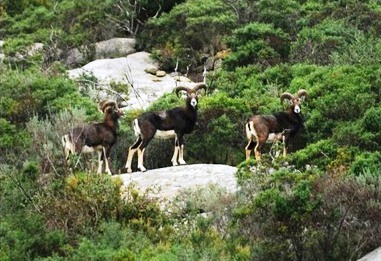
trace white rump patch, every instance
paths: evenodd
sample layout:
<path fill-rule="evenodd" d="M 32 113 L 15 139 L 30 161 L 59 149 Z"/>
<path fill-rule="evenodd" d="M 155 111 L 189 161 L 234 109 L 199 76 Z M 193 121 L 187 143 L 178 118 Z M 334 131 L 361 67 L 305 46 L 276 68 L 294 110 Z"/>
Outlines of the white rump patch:
<path fill-rule="evenodd" d="M 248 122 L 245 126 L 246 130 L 246 135 L 248 140 L 254 139 L 253 138 L 253 137 L 257 138 L 257 134 L 254 128 L 253 122 L 252 121 Z"/>
<path fill-rule="evenodd" d="M 166 131 L 157 130 L 155 134 L 154 138 L 159 139 L 168 139 L 176 137 L 176 135 L 174 130 L 170 130 Z"/>
<path fill-rule="evenodd" d="M 103 148 L 104 147 L 100 145 L 95 147 L 90 147 L 85 145 L 84 147 L 83 145 L 81 152 L 84 153 L 90 153 L 96 151 L 102 150 Z"/>
<path fill-rule="evenodd" d="M 254 127 L 253 121 L 249 121 L 245 126 L 246 130 L 246 135 L 248 140 L 250 140 L 254 138 L 256 139 L 258 138 L 257 133 Z M 282 138 L 283 134 L 281 133 L 269 133 L 269 135 L 266 142 L 268 143 L 272 143 L 277 141 L 281 141 L 283 140 Z"/>
<path fill-rule="evenodd" d="M 75 145 L 74 143 L 70 141 L 70 139 L 69 135 L 64 135 L 61 140 L 62 142 L 62 144 L 64 148 L 64 152 L 66 157 L 68 157 L 70 153 L 75 153 Z"/>
<path fill-rule="evenodd" d="M 135 119 L 133 123 L 134 133 L 135 131 L 135 136 L 139 136 L 141 133 L 141 131 L 138 123 L 138 119 Z"/>
<path fill-rule="evenodd" d="M 267 141 L 268 142 L 272 142 L 281 141 L 282 139 L 283 134 L 281 133 L 269 133 L 269 135 Z"/>

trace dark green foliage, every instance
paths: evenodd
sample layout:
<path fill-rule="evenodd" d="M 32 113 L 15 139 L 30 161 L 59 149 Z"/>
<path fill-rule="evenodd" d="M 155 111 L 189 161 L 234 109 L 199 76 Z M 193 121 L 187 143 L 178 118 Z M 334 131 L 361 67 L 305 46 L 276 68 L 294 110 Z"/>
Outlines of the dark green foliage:
<path fill-rule="evenodd" d="M 157 241 L 161 236 L 166 237 L 164 234 L 158 233 L 159 227 L 165 225 L 156 201 L 148 198 L 146 195 L 137 193 L 133 186 L 123 189 L 121 180 L 111 178 L 105 175 L 91 175 L 80 173 L 63 178 L 55 178 L 46 176 L 39 176 L 37 164 L 30 163 L 25 165 L 23 172 L 19 173 L 14 170 L 1 167 L 0 172 L 1 184 L 0 188 L 1 206 L 0 211 L 2 215 L 1 224 L 1 256 L 7 260 L 28 260 L 46 257 L 70 257 L 70 260 L 76 260 L 77 256 L 83 257 L 89 245 L 99 244 L 103 250 L 88 252 L 92 256 L 105 257 L 104 250 L 108 250 L 111 256 L 129 254 L 121 250 L 128 244 L 142 244 L 129 236 L 134 233 L 138 234 L 143 230 L 148 240 Z M 135 248 L 133 257 L 153 244 L 148 245 L 144 245 L 139 249 Z M 75 242 L 79 245 L 77 252 L 74 248 Z M 95 238 L 94 242 L 86 239 L 86 237 Z M 128 231 L 127 227 L 131 227 L 131 232 Z M 86 245 L 81 244 L 86 241 Z"/>
<path fill-rule="evenodd" d="M 257 79 L 257 74 L 261 73 L 257 66 L 246 66 L 248 67 L 236 68 L 235 73 L 230 72 L 223 70 L 217 71 L 216 75 L 216 79 L 211 88 L 223 91 L 225 93 L 230 97 L 234 98 L 238 98 L 244 96 L 244 92 L 250 89 L 254 89 L 255 90 L 260 89 L 257 91 L 263 90 L 262 84 Z M 249 96 L 247 100 L 251 100 Z"/>
<path fill-rule="evenodd" d="M 239 233 L 253 246 L 252 259 L 265 260 L 278 258 L 282 252 L 283 260 L 302 260 L 304 255 L 305 241 L 303 237 L 307 217 L 311 216 L 320 207 L 320 199 L 311 197 L 310 193 L 314 176 L 310 174 L 287 170 L 282 168 L 270 175 L 258 172 L 252 173 L 252 177 L 246 184 L 242 192 L 243 198 L 249 201 L 243 201 L 237 209 L 235 214 L 237 219 L 240 220 L 237 233 Z"/>
<path fill-rule="evenodd" d="M 379 39 L 372 37 L 374 36 L 369 37 L 359 32 L 355 34 L 355 39 L 349 42 L 344 42 L 343 46 L 339 50 L 332 53 L 331 59 L 334 64 L 341 65 L 345 65 L 349 64 L 354 65 L 376 65 L 380 63 L 379 59 L 381 50 L 381 44 Z"/>
<path fill-rule="evenodd" d="M 336 51 L 340 50 L 345 51 L 344 47 L 347 43 L 351 43 L 354 39 L 353 36 L 360 32 L 343 21 L 333 20 L 326 20 L 312 28 L 306 27 L 299 32 L 298 40 L 293 44 L 291 54 L 292 62 L 297 63 L 306 62 L 316 64 L 326 65 L 331 63 L 331 55 Z"/>
<path fill-rule="evenodd" d="M 132 3 L 112 0 L 104 1 L 76 1 L 66 0 L 57 2 L 49 0 L 36 1 L 6 1 L 0 4 L 0 39 L 7 39 L 4 50 L 8 56 L 6 61 L 15 66 L 30 66 L 31 61 L 36 59 L 30 51 L 33 44 L 37 42 L 44 44 L 44 48 L 38 54 L 43 54 L 37 62 L 42 63 L 48 68 L 52 62 L 67 57 L 66 52 L 73 48 L 79 48 L 84 56 L 86 62 L 94 58 L 95 52 L 95 42 L 115 37 L 130 36 L 135 37 L 141 29 L 141 25 L 149 18 L 169 9 L 174 5 L 183 1 L 146 1 L 136 1 Z M 19 54 L 24 56 L 21 60 Z"/>
<path fill-rule="evenodd" d="M 340 66 L 338 67 L 323 67 L 317 68 L 313 71 L 306 71 L 306 74 L 294 78 L 290 85 L 295 88 L 303 88 L 308 90 L 310 94 L 311 100 L 307 102 L 309 108 L 309 112 L 306 124 L 309 133 L 314 133 L 312 139 L 317 140 L 330 137 L 335 128 L 340 126 L 345 121 L 354 121 L 361 118 L 367 109 L 375 105 L 378 99 L 379 94 L 375 92 L 374 79 L 370 76 L 373 69 L 372 67 L 358 67 Z M 296 69 L 300 72 L 300 65 Z"/>
<path fill-rule="evenodd" d="M 216 110 L 212 113 L 208 111 L 204 111 L 203 115 L 199 121 L 198 129 L 195 132 L 189 139 L 187 143 L 187 154 L 199 162 L 225 164 L 234 165 L 241 161 L 242 156 L 236 153 L 240 151 L 241 145 L 240 141 L 243 133 L 240 132 L 239 122 L 232 117 L 227 116 L 228 114 L 232 115 L 232 112 L 228 110 L 222 110 L 217 112 L 220 116 L 216 115 Z M 227 148 L 226 144 L 231 144 Z"/>
<path fill-rule="evenodd" d="M 377 152 L 366 152 L 356 155 L 356 156 L 350 167 L 350 173 L 358 176 L 359 175 L 366 170 L 370 170 L 370 171 L 375 173 L 379 173 L 379 169 L 381 168 L 381 154 L 378 150 Z"/>
<path fill-rule="evenodd" d="M 195 162 L 216 163 L 234 165 L 238 164 L 242 159 L 242 145 L 244 130 L 240 124 L 245 120 L 245 114 L 248 110 L 242 99 L 232 99 L 222 92 L 215 95 L 200 98 L 200 108 L 197 125 L 194 132 L 189 137 L 186 144 L 187 148 L 186 151 L 187 157 L 191 157 Z"/>
<path fill-rule="evenodd" d="M 306 165 L 306 164 L 310 164 L 315 165 L 323 169 L 336 155 L 336 151 L 337 145 L 331 140 L 321 140 L 312 144 L 311 144 L 305 148 L 300 150 L 296 152 L 291 156 L 294 162 L 298 167 L 302 167 Z"/>
<path fill-rule="evenodd" d="M 13 161 L 16 165 L 17 160 L 22 156 L 26 157 L 28 156 L 24 155 L 25 151 L 31 144 L 31 140 L 26 130 L 17 128 L 17 125 L 15 125 L 3 118 L 0 118 L 0 150 L 2 151 L 2 155 L 0 158 L 0 164 L 5 164 L 8 159 Z"/>
<path fill-rule="evenodd" d="M 82 106 L 90 106 L 90 99 L 80 96 L 77 88 L 74 82 L 63 76 L 50 76 L 46 75 L 36 68 L 24 71 L 18 70 L 8 70 L 2 73 L 0 83 L 2 87 L 2 98 L 0 102 L 1 117 L 2 117 L 15 124 L 24 123 L 28 121 L 32 116 L 37 115 L 40 117 L 46 117 L 51 113 L 55 113 L 66 108 L 78 108 Z"/>
<path fill-rule="evenodd" d="M 187 1 L 174 7 L 169 13 L 165 13 L 157 19 L 152 19 L 147 22 L 142 33 L 138 38 L 138 44 L 140 48 L 151 50 L 155 50 L 155 56 L 161 63 L 161 65 L 164 69 L 171 70 L 175 67 L 176 60 L 179 60 L 179 70 L 185 71 L 188 64 L 193 69 L 202 64 L 205 53 L 209 55 L 214 55 L 223 48 L 223 37 L 229 34 L 230 30 L 235 27 L 236 20 L 233 12 L 225 2 L 220 0 L 206 1 L 197 1 Z M 213 16 L 209 16 L 212 12 Z"/>
<path fill-rule="evenodd" d="M 49 256 L 55 253 L 60 252 L 60 248 L 65 244 L 65 236 L 60 230 L 51 230 L 47 227 L 41 214 L 41 206 L 39 202 L 42 198 L 42 192 L 38 182 L 38 178 L 39 174 L 37 164 L 33 162 L 29 162 L 24 164 L 22 171 L 18 173 L 15 169 L 7 168 L 2 165 L 0 167 L 0 180 L 1 178 L 0 195 L 1 205 L 0 212 L 2 216 L 0 223 L 0 231 L 2 240 L 0 242 L 1 250 L 0 256 L 5 260 L 30 260 L 39 257 Z"/>
<path fill-rule="evenodd" d="M 262 0 L 257 2 L 258 7 L 255 11 L 257 12 L 258 17 L 258 21 L 269 24 L 273 24 L 275 28 L 279 28 L 291 35 L 294 35 L 298 29 L 296 26 L 296 22 L 300 16 L 299 11 L 301 7 L 300 3 L 297 1 L 291 0 L 293 1 L 271 0 Z"/>
<path fill-rule="evenodd" d="M 364 116 L 362 120 L 362 124 L 361 124 L 365 131 L 367 131 L 373 133 L 380 133 L 381 131 L 381 108 L 379 107 L 372 107 L 364 113 Z"/>
<path fill-rule="evenodd" d="M 6 217 L 2 220 L 0 232 L 2 239 L 0 243 L 1 252 L 0 257 L 4 260 L 33 260 L 37 258 L 41 258 L 63 253 L 63 248 L 66 243 L 65 235 L 58 230 L 49 230 L 44 223 L 42 218 L 37 215 L 24 214 L 22 215 L 13 215 L 12 218 Z"/>
<path fill-rule="evenodd" d="M 235 213 L 235 228 L 242 241 L 251 246 L 252 252 L 251 258 L 257 260 L 273 260 L 281 258 L 281 260 L 343 260 L 356 259 L 369 251 L 367 247 L 363 248 L 357 243 L 367 241 L 370 235 L 381 229 L 377 219 L 381 213 L 381 206 L 373 197 L 380 198 L 380 193 L 376 192 L 380 185 L 379 171 L 375 170 L 361 173 L 359 178 L 340 178 L 332 179 L 332 176 L 323 175 L 315 169 L 303 172 L 289 168 L 281 168 L 270 174 L 263 173 L 258 170 L 253 172 L 244 165 L 240 172 L 250 172 L 244 176 L 252 176 L 244 182 L 240 193 L 241 199 Z M 377 236 L 372 238 L 370 245 L 376 244 L 381 238 Z"/>
<path fill-rule="evenodd" d="M 234 31 L 232 37 L 228 40 L 227 45 L 233 52 L 227 58 L 224 63 L 227 69 L 232 70 L 237 67 L 252 64 L 258 64 L 266 67 L 284 62 L 288 58 L 289 50 L 289 36 L 280 29 L 275 29 L 272 24 L 255 23 L 251 23 Z"/>

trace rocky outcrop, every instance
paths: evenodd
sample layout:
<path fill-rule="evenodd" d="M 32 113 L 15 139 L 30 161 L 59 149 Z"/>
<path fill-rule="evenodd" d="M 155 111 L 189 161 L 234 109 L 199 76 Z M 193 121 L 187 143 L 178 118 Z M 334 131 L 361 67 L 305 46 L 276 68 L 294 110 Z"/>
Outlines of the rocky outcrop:
<path fill-rule="evenodd" d="M 182 165 L 164 168 L 149 170 L 145 172 L 136 172 L 129 174 L 124 174 L 117 176 L 121 178 L 125 186 L 132 184 L 139 190 L 143 192 L 150 188 L 154 190 L 148 195 L 162 199 L 171 200 L 183 190 L 199 187 L 207 187 L 212 184 L 223 188 L 230 193 L 235 193 L 237 190 L 237 184 L 235 176 L 237 169 L 236 167 L 226 165 L 210 164 L 193 164 L 189 165 Z"/>
<path fill-rule="evenodd" d="M 146 109 L 152 102 L 156 100 L 164 94 L 173 91 L 177 80 L 169 74 L 161 74 L 160 77 L 156 76 L 158 65 L 156 61 L 151 58 L 149 53 L 145 52 L 137 52 L 124 57 L 109 59 L 102 59 L 93 61 L 82 67 L 68 71 L 69 76 L 72 78 L 77 78 L 84 74 L 93 74 L 98 80 L 103 89 L 108 89 L 111 82 L 115 82 L 127 84 L 131 86 L 128 95 L 128 100 L 125 105 L 130 109 Z M 103 91 L 97 92 L 100 98 L 106 98 L 107 91 Z M 188 80 L 185 84 L 192 86 L 192 84 Z M 156 71 L 155 75 L 151 74 L 151 70 Z"/>
<path fill-rule="evenodd" d="M 102 59 L 123 57 L 136 52 L 135 47 L 135 39 L 131 38 L 114 38 L 99 42 L 95 44 L 95 60 Z M 82 47 L 80 48 L 76 48 L 69 50 L 65 56 L 65 64 L 70 67 L 75 66 L 79 64 L 83 64 L 86 55 L 84 54 L 86 47 Z"/>
<path fill-rule="evenodd" d="M 112 58 L 123 57 L 136 52 L 135 47 L 135 39 L 129 38 L 114 38 L 107 40 L 96 43 L 96 51 L 95 58 L 98 59 Z"/>

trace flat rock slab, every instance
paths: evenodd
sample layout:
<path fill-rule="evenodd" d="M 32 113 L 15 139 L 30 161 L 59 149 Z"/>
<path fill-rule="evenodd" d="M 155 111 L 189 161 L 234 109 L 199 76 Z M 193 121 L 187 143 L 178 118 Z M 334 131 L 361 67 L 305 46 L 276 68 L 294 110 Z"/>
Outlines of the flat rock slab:
<path fill-rule="evenodd" d="M 143 192 L 150 188 L 156 191 L 152 196 L 169 200 L 176 196 L 178 192 L 184 189 L 189 189 L 214 184 L 226 189 L 229 193 L 235 193 L 237 189 L 237 184 L 235 176 L 237 169 L 236 167 L 226 165 L 210 164 L 195 164 L 191 165 L 185 165 L 149 170 L 145 172 L 136 172 L 129 174 L 122 174 L 118 176 L 123 180 L 125 187 L 132 183 L 138 189 Z"/>

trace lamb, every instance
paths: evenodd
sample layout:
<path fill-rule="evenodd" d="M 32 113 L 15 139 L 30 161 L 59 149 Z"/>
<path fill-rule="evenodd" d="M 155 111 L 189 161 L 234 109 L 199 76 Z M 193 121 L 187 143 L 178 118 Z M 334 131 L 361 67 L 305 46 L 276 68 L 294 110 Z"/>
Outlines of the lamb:
<path fill-rule="evenodd" d="M 185 92 L 187 95 L 186 103 L 184 107 L 177 107 L 166 111 L 150 112 L 145 113 L 133 121 L 133 126 L 137 140 L 129 149 L 126 165 L 127 173 L 132 173 L 131 165 L 134 154 L 138 151 L 138 169 L 143 172 L 147 170 L 143 165 L 143 156 L 145 149 L 153 137 L 164 139 L 175 138 L 175 146 L 173 156 L 171 160 L 174 167 L 179 164 L 187 164 L 184 160 L 184 135 L 192 132 L 195 126 L 197 119 L 198 93 L 200 89 L 206 89 L 206 84 L 203 82 L 195 85 L 192 89 L 184 86 L 180 86 L 174 89 L 178 97 L 179 92 Z"/>
<path fill-rule="evenodd" d="M 104 122 L 91 124 L 81 127 L 77 127 L 72 129 L 69 134 L 64 135 L 61 139 L 66 159 L 68 162 L 70 154 L 90 153 L 97 150 L 98 156 L 98 168 L 97 173 L 102 173 L 103 167 L 103 160 L 105 163 L 105 172 L 112 176 L 108 161 L 111 147 L 117 142 L 118 119 L 124 114 L 122 110 L 118 108 L 116 102 L 110 100 L 107 100 L 100 102 L 99 107 L 105 115 Z"/>
<path fill-rule="evenodd" d="M 246 160 L 250 159 L 251 150 L 254 148 L 255 158 L 257 161 L 261 161 L 261 152 L 266 142 L 272 142 L 282 140 L 284 144 L 283 149 L 283 156 L 285 157 L 287 153 L 287 149 L 289 138 L 295 136 L 299 131 L 303 125 L 303 120 L 301 114 L 301 101 L 308 98 L 307 90 L 301 89 L 294 95 L 288 92 L 284 92 L 280 98 L 282 103 L 284 99 L 289 100 L 290 106 L 286 111 L 275 113 L 271 115 L 255 115 L 251 117 L 245 125 L 247 140 L 248 138 L 248 143 L 245 148 L 246 156 Z"/>

